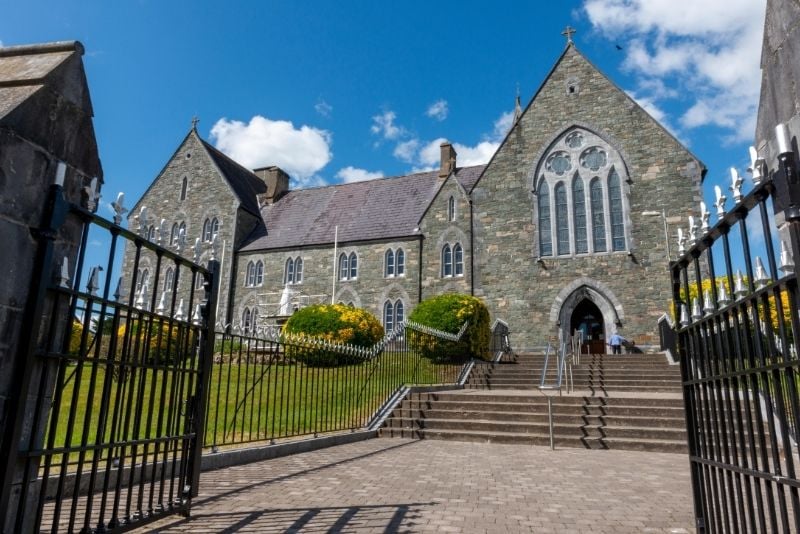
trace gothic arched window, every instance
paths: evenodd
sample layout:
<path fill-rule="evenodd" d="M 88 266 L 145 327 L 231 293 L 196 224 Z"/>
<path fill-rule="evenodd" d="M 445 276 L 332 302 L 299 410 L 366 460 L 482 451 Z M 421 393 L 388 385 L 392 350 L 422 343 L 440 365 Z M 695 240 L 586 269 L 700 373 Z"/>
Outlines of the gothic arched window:
<path fill-rule="evenodd" d="M 463 257 L 463 251 L 462 247 L 460 243 L 456 243 L 453 248 L 454 264 L 454 272 L 455 276 L 463 276 L 464 272 Z"/>
<path fill-rule="evenodd" d="M 397 276 L 404 276 L 404 265 L 405 263 L 404 252 L 402 248 L 397 250 L 395 257 L 396 265 L 395 272 Z"/>
<path fill-rule="evenodd" d="M 394 329 L 394 309 L 393 305 L 391 301 L 387 300 L 384 305 L 384 309 L 383 311 L 385 331 L 390 332 Z"/>
<path fill-rule="evenodd" d="M 284 279 L 284 284 L 293 284 L 295 279 L 295 263 L 293 258 L 286 259 Z"/>
<path fill-rule="evenodd" d="M 538 189 L 537 199 L 538 205 L 539 239 L 539 250 L 540 256 L 551 256 L 553 252 L 552 247 L 551 219 L 550 206 L 549 187 L 543 178 Z"/>
<path fill-rule="evenodd" d="M 393 249 L 388 249 L 385 254 L 385 277 L 395 277 L 395 255 Z"/>
<path fill-rule="evenodd" d="M 403 322 L 404 318 L 404 305 L 402 300 L 398 299 L 395 303 L 395 324 L 398 325 Z"/>
<path fill-rule="evenodd" d="M 358 259 L 356 253 L 352 252 L 349 257 L 350 271 L 349 279 L 356 279 L 358 271 Z"/>
<path fill-rule="evenodd" d="M 170 245 L 176 245 L 178 241 L 179 230 L 179 226 L 178 223 L 174 223 L 171 230 Z"/>
<path fill-rule="evenodd" d="M 256 262 L 254 270 L 254 285 L 259 286 L 263 283 L 263 273 L 264 269 L 263 262 L 259 260 Z"/>
<path fill-rule="evenodd" d="M 255 283 L 255 265 L 253 261 L 249 261 L 246 268 L 245 281 L 245 287 L 252 287 Z"/>
<path fill-rule="evenodd" d="M 590 183 L 591 213 L 592 211 L 592 225 L 593 247 L 594 252 L 606 252 L 605 219 L 603 201 L 603 190 L 602 183 L 596 176 Z"/>
<path fill-rule="evenodd" d="M 242 329 L 244 334 L 249 334 L 251 330 L 252 326 L 252 317 L 250 308 L 245 307 L 243 312 L 242 319 Z"/>
<path fill-rule="evenodd" d="M 442 277 L 448 277 L 452 276 L 453 272 L 452 250 L 449 244 L 445 244 L 442 250 Z"/>
<path fill-rule="evenodd" d="M 615 169 L 612 167 L 608 180 L 609 204 L 611 229 L 612 251 L 622 251 L 626 249 L 621 186 L 619 176 Z"/>
<path fill-rule="evenodd" d="M 349 276 L 349 263 L 347 254 L 340 254 L 339 263 L 339 280 L 347 280 Z"/>
<path fill-rule="evenodd" d="M 455 200 L 453 196 L 450 196 L 448 200 L 448 221 L 455 221 Z"/>
<path fill-rule="evenodd" d="M 556 228 L 557 242 L 557 250 L 559 255 L 570 255 L 569 219 L 569 213 L 566 188 L 563 182 L 558 182 L 555 187 Z"/>
<path fill-rule="evenodd" d="M 164 285 L 163 287 L 164 291 L 170 291 L 173 289 L 174 281 L 174 272 L 171 267 L 166 269 L 164 280 Z"/>
<path fill-rule="evenodd" d="M 300 256 L 295 259 L 295 283 L 298 284 L 302 283 L 303 277 L 303 260 Z"/>
<path fill-rule="evenodd" d="M 181 201 L 185 200 L 187 196 L 188 182 L 188 178 L 184 176 L 182 179 L 181 189 L 180 194 L 180 199 Z"/>
<path fill-rule="evenodd" d="M 625 226 L 631 221 L 627 214 L 629 210 L 626 167 L 621 155 L 610 143 L 595 133 L 583 128 L 573 127 L 564 132 L 541 157 L 533 175 L 537 178 L 536 197 L 538 250 L 539 256 L 569 256 L 577 254 L 624 252 L 627 248 L 626 236 L 631 230 Z"/>
<path fill-rule="evenodd" d="M 588 244 L 586 230 L 586 206 L 583 180 L 577 173 L 573 180 L 572 190 L 573 194 L 573 223 L 574 231 L 575 253 L 579 254 L 588 252 Z"/>

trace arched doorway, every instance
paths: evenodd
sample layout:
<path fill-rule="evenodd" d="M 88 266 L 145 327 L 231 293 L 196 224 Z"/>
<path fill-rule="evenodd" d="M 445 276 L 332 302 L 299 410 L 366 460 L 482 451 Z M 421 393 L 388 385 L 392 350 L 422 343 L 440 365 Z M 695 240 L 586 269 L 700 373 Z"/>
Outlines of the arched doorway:
<path fill-rule="evenodd" d="M 583 344 L 581 348 L 581 352 L 588 352 L 592 354 L 606 353 L 605 326 L 603 315 L 598 307 L 589 298 L 584 298 L 575 307 L 571 315 L 570 322 L 570 332 L 580 331 L 583 332 Z"/>

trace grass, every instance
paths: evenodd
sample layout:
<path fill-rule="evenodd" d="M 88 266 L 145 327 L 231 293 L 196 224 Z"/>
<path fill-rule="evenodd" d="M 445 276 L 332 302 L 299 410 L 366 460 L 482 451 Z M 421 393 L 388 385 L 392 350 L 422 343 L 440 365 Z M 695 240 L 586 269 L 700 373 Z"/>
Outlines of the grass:
<path fill-rule="evenodd" d="M 204 446 L 236 444 L 364 427 L 377 409 L 398 386 L 405 384 L 454 383 L 462 366 L 435 364 L 416 355 L 386 352 L 368 363 L 329 368 L 311 367 L 291 362 L 256 363 L 257 357 L 243 358 L 212 366 L 204 438 Z M 50 422 L 55 421 L 54 433 L 48 427 L 45 438 L 45 449 L 72 448 L 77 446 L 181 435 L 186 425 L 186 402 L 194 388 L 198 375 L 193 371 L 177 374 L 162 369 L 139 368 L 121 380 L 108 374 L 104 365 L 70 365 L 65 367 L 66 382 L 60 399 L 55 399 Z M 91 461 L 94 453 L 89 450 L 84 453 L 69 452 L 68 462 Z M 131 455 L 132 446 L 114 452 L 113 456 Z M 65 458 L 56 451 L 52 463 L 56 468 Z M 149 445 L 149 453 L 154 454 L 155 445 Z M 144 449 L 140 444 L 137 454 L 142 454 Z M 69 406 L 75 406 L 74 412 L 70 414 Z M 104 407 L 103 398 L 110 399 Z"/>

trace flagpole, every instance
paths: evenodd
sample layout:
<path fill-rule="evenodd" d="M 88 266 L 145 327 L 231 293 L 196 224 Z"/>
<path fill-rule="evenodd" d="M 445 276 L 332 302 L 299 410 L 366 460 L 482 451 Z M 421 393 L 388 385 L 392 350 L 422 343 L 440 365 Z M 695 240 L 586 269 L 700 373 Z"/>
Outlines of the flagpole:
<path fill-rule="evenodd" d="M 338 239 L 338 224 L 335 228 L 334 246 L 333 265 L 332 289 L 331 302 L 332 306 L 334 303 L 336 288 L 336 283 L 337 275 L 336 271 L 337 267 Z"/>

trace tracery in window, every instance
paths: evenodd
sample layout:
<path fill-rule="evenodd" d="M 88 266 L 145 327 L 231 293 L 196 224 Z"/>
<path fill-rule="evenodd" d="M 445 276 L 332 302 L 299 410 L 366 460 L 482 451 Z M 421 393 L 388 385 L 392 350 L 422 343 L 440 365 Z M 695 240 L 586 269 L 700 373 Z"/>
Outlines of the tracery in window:
<path fill-rule="evenodd" d="M 569 153 L 564 151 L 556 151 L 549 156 L 545 166 L 547 170 L 552 172 L 559 176 L 563 176 L 568 171 L 572 169 L 572 165 Z"/>
<path fill-rule="evenodd" d="M 606 152 L 599 147 L 595 146 L 589 148 L 582 153 L 580 157 L 580 162 L 582 167 L 595 172 L 606 165 L 607 161 L 607 157 Z"/>
<path fill-rule="evenodd" d="M 591 131 L 580 128 L 572 128 L 554 142 L 548 151 L 542 157 L 536 169 L 538 184 L 535 188 L 536 201 L 535 205 L 539 256 L 565 256 L 574 254 L 603 253 L 625 251 L 628 245 L 626 236 L 631 232 L 626 226 L 630 220 L 625 213 L 628 209 L 625 184 L 625 165 L 620 154 L 602 138 Z M 567 181 L 564 176 L 570 171 L 571 180 Z"/>

